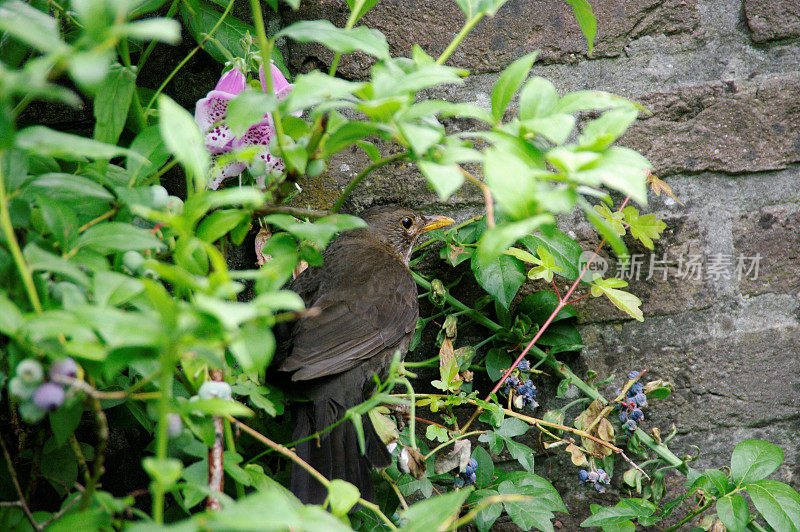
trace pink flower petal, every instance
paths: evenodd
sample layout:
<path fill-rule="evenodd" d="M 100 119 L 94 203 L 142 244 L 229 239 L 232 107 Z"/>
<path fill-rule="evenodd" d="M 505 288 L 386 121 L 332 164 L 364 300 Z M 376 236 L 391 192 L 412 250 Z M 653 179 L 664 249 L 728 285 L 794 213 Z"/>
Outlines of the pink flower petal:
<path fill-rule="evenodd" d="M 201 130 L 205 132 L 215 124 L 225 119 L 228 103 L 228 101 L 234 96 L 226 92 L 214 90 L 208 93 L 206 97 L 200 100 L 196 104 L 195 114 L 194 118 Z"/>
<path fill-rule="evenodd" d="M 281 99 L 281 91 L 287 87 L 291 88 L 292 84 L 290 84 L 276 65 L 270 64 L 273 84 L 273 92 L 277 95 L 279 100 Z M 259 78 L 263 92 L 267 92 L 267 86 L 264 68 L 262 64 L 259 68 Z M 286 90 L 283 97 L 289 92 Z"/>
<path fill-rule="evenodd" d="M 275 130 L 270 119 L 266 118 L 253 126 L 252 126 L 240 137 L 234 141 L 233 147 L 236 148 L 258 144 L 267 146 L 271 140 L 275 135 Z"/>
<path fill-rule="evenodd" d="M 210 129 L 205 135 L 205 145 L 206 147 L 212 155 L 220 154 L 229 151 L 235 138 L 235 136 L 228 126 L 224 124 L 218 124 Z"/>
<path fill-rule="evenodd" d="M 220 91 L 235 95 L 243 91 L 246 86 L 246 77 L 236 68 L 234 68 L 222 75 L 215 88 L 216 91 Z"/>

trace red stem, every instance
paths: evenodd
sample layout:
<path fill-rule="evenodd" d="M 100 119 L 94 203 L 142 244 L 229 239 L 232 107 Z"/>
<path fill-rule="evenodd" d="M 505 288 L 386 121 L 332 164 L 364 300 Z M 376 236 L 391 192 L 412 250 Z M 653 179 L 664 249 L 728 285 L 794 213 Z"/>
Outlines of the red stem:
<path fill-rule="evenodd" d="M 605 240 L 601 240 L 600 244 L 586 263 L 584 267 L 563 298 L 559 297 L 559 303 L 537 333 L 502 377 L 487 396 L 485 400 L 489 401 L 492 395 L 496 393 L 520 362 L 528 353 L 561 310 L 567 304 L 567 301 L 576 289 L 582 278 L 588 270 L 591 264 L 596 257 Z M 621 211 L 629 201 L 630 197 L 628 195 L 625 199 L 617 212 Z"/>

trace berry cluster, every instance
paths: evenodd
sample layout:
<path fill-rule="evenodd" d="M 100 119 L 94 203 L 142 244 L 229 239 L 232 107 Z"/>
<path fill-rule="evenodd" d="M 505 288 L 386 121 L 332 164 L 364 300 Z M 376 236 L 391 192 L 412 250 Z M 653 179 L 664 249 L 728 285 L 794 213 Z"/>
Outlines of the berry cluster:
<path fill-rule="evenodd" d="M 505 395 L 511 396 L 512 390 L 514 391 L 514 406 L 518 409 L 528 406 L 533 409 L 539 405 L 536 401 L 536 389 L 530 377 L 523 381 L 521 373 L 517 373 L 517 375 L 511 375 L 505 380 L 503 391 Z M 525 373 L 531 370 L 530 363 L 524 359 L 516 366 L 519 371 Z"/>
<path fill-rule="evenodd" d="M 638 426 L 637 423 L 644 420 L 644 415 L 641 409 L 647 405 L 647 399 L 644 391 L 644 387 L 641 383 L 637 381 L 627 391 L 625 399 L 615 406 L 620 410 L 618 416 L 623 428 L 630 432 L 634 432 Z M 639 376 L 639 372 L 631 371 L 628 375 L 628 379 L 634 379 Z"/>
<path fill-rule="evenodd" d="M 459 472 L 454 481 L 454 485 L 457 489 L 467 485 L 475 484 L 476 480 L 477 461 L 475 458 L 471 458 L 470 461 L 465 468 L 463 472 Z"/>
<path fill-rule="evenodd" d="M 595 470 L 580 470 L 578 474 L 579 481 L 582 483 L 592 483 L 594 487 L 598 492 L 603 493 L 605 490 L 607 485 L 609 485 L 611 480 L 609 475 L 602 468 L 598 468 Z"/>
<path fill-rule="evenodd" d="M 20 401 L 19 408 L 20 415 L 27 423 L 35 423 L 41 420 L 47 412 L 55 410 L 63 404 L 67 397 L 67 392 L 64 387 L 64 380 L 77 378 L 80 369 L 73 359 L 67 357 L 52 364 L 48 373 L 49 380 L 45 382 L 43 368 L 39 362 L 33 359 L 24 359 L 16 367 L 15 374 L 9 382 L 9 392 L 11 396 Z"/>

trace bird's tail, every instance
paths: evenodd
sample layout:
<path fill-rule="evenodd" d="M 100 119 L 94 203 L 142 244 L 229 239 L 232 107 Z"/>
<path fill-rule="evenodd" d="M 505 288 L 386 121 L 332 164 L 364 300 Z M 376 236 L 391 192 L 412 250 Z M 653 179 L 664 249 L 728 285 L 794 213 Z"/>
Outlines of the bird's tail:
<path fill-rule="evenodd" d="M 296 446 L 296 454 L 328 479 L 341 479 L 354 484 L 359 490 L 363 498 L 374 502 L 374 488 L 371 478 L 372 468 L 385 468 L 391 464 L 391 457 L 368 417 L 363 425 L 366 454 L 361 454 L 356 431 L 351 421 L 345 421 L 319 437 L 301 443 Z M 295 440 L 301 439 L 322 429 L 343 417 L 345 413 L 343 408 L 328 401 L 328 404 L 308 403 L 296 405 L 297 414 L 295 427 L 293 436 Z M 291 490 L 303 503 L 322 504 L 328 495 L 328 490 L 303 468 L 293 462 L 291 473 Z M 327 415 L 320 415 L 319 408 L 325 408 Z"/>

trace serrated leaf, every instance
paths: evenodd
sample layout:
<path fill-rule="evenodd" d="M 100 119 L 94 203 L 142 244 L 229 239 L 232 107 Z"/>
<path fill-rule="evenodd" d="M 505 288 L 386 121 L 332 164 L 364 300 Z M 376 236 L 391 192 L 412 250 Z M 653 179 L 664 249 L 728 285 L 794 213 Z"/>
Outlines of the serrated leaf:
<path fill-rule="evenodd" d="M 655 214 L 649 214 L 640 216 L 637 209 L 632 206 L 626 206 L 622 212 L 630 228 L 631 235 L 641 241 L 643 245 L 649 249 L 653 250 L 653 240 L 659 238 L 667 225 L 661 220 L 656 218 Z"/>
<path fill-rule="evenodd" d="M 641 310 L 641 300 L 633 294 L 617 289 L 617 287 L 622 287 L 627 286 L 627 282 L 614 278 L 608 279 L 595 279 L 592 284 L 591 292 L 594 297 L 605 295 L 616 307 L 629 315 L 639 321 L 643 321 L 643 314 Z"/>

